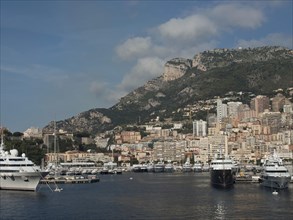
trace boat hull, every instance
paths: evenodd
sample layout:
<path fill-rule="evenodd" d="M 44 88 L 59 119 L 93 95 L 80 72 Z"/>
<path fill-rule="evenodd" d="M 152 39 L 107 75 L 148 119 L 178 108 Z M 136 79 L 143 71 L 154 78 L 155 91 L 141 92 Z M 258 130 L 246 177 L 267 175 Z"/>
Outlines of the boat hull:
<path fill-rule="evenodd" d="M 211 184 L 215 186 L 226 188 L 231 187 L 234 185 L 235 181 L 235 176 L 232 170 L 211 170 Z"/>
<path fill-rule="evenodd" d="M 165 167 L 164 170 L 164 172 L 169 173 L 173 173 L 174 172 L 174 168 L 172 167 Z"/>
<path fill-rule="evenodd" d="M 191 172 L 192 170 L 192 168 L 190 167 L 183 167 L 182 170 L 184 172 Z"/>
<path fill-rule="evenodd" d="M 195 166 L 192 168 L 194 172 L 202 172 L 203 170 L 201 166 Z"/>
<path fill-rule="evenodd" d="M 156 165 L 154 168 L 154 172 L 157 173 L 165 172 L 164 171 L 164 166 Z"/>
<path fill-rule="evenodd" d="M 273 176 L 262 176 L 260 179 L 260 185 L 263 185 L 261 186 L 277 189 L 284 189 L 288 188 L 289 184 L 291 180 L 291 177 L 287 177 Z"/>
<path fill-rule="evenodd" d="M 134 172 L 148 172 L 147 168 L 137 167 L 136 167 L 131 170 Z"/>
<path fill-rule="evenodd" d="M 0 189 L 3 190 L 12 190 L 31 191 L 36 191 L 38 185 L 41 178 L 45 177 L 48 173 L 48 172 L 39 173 L 37 172 L 16 172 L 10 173 L 6 172 L 0 174 Z"/>

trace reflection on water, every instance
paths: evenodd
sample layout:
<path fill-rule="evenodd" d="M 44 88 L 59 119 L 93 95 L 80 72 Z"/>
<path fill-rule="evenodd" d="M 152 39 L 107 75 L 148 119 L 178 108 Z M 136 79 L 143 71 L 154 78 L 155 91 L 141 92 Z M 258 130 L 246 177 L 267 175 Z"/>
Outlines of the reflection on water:
<path fill-rule="evenodd" d="M 215 219 L 221 219 L 219 220 L 226 219 L 225 217 L 226 213 L 226 208 L 225 210 L 224 202 L 223 201 L 219 202 L 215 207 L 215 210 L 214 215 Z"/>

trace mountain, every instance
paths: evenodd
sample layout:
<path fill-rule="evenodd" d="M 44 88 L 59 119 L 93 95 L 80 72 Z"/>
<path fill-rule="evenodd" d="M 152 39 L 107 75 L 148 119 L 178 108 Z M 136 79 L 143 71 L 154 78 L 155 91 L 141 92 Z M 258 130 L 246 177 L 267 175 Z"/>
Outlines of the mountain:
<path fill-rule="evenodd" d="M 293 51 L 287 48 L 279 47 L 258 47 L 260 48 L 234 49 L 217 49 L 203 52 L 195 55 L 192 59 L 176 58 L 169 61 L 165 64 L 163 74 L 159 77 L 149 81 L 143 86 L 136 89 L 125 96 L 116 104 L 108 109 L 103 108 L 93 109 L 81 113 L 74 117 L 57 122 L 57 128 L 73 132 L 84 132 L 95 133 L 111 129 L 118 125 L 135 123 L 139 120 L 144 123 L 157 115 L 162 116 L 166 118 L 171 116 L 173 112 L 190 104 L 194 104 L 198 101 L 212 98 L 215 96 L 222 96 L 230 91 L 241 92 L 251 92 L 255 94 L 270 95 L 273 90 L 281 88 L 285 89 L 293 86 L 293 61 Z M 53 121 L 44 128 L 45 132 L 53 129 Z"/>

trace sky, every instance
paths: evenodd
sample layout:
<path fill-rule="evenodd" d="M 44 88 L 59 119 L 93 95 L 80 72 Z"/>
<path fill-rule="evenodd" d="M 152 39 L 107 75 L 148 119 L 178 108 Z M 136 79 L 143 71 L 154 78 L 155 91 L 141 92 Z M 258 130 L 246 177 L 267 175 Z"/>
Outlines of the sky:
<path fill-rule="evenodd" d="M 192 59 L 194 55 L 200 52 L 217 48 L 228 48 L 270 46 L 282 46 L 292 49 L 293 45 L 292 38 L 292 10 L 293 6 L 291 0 L 267 0 L 256 1 L 244 0 L 226 1 L 142 0 L 131 1 L 75 0 L 36 1 L 22 0 L 1 0 L 0 67 L 1 99 L 0 124 L 13 132 L 22 132 L 31 127 L 44 128 L 50 121 L 66 119 L 93 108 L 108 108 L 117 103 L 119 99 L 148 81 L 163 74 L 165 64 L 168 60 L 178 57 Z"/>

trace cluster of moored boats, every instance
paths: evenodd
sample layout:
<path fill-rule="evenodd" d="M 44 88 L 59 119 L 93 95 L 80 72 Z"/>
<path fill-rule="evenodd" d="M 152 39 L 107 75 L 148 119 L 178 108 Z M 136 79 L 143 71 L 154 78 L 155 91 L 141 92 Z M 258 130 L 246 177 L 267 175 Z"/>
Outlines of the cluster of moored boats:
<path fill-rule="evenodd" d="M 210 168 L 211 167 L 207 164 L 204 165 L 198 162 L 196 162 L 193 164 L 192 164 L 188 161 L 181 165 L 172 164 L 171 162 L 165 163 L 161 161 L 157 163 L 141 164 L 136 164 L 132 166 L 130 170 L 134 172 L 149 172 L 160 173 L 164 172 L 168 173 L 177 172 L 209 172 Z"/>
<path fill-rule="evenodd" d="M 62 176 L 66 175 L 68 176 L 87 175 L 108 174 L 121 174 L 123 170 L 123 169 L 119 167 L 118 168 L 116 163 L 112 163 L 112 162 L 107 163 L 102 167 L 97 167 L 95 163 L 93 162 L 80 161 L 76 162 L 69 162 L 57 164 L 49 164 L 46 169 L 49 171 L 49 175 L 54 176 L 52 175 Z"/>
<path fill-rule="evenodd" d="M 210 172 L 211 185 L 225 187 L 231 187 L 235 183 L 239 168 L 230 157 L 218 155 L 210 164 L 203 165 L 198 162 L 192 164 L 188 161 L 182 165 L 175 165 L 170 162 L 165 164 L 162 160 L 154 164 L 153 163 L 141 165 L 134 165 L 129 169 L 119 167 L 114 163 L 111 162 L 107 163 L 102 167 L 96 167 L 93 162 L 80 162 L 60 163 L 60 166 L 50 164 L 46 170 L 42 170 L 39 166 L 37 166 L 23 154 L 19 157 L 17 150 L 14 149 L 9 152 L 4 150 L 3 138 L 2 138 L 0 150 L 0 189 L 21 190 L 26 190 L 35 191 L 41 179 L 59 176 L 88 176 L 102 174 L 120 174 L 124 171 L 141 172 L 152 172 L 156 173 L 163 172 Z M 265 158 L 258 180 L 262 186 L 278 189 L 283 189 L 287 188 L 292 178 L 288 170 L 283 164 L 282 160 L 275 153 L 266 159 Z"/>
<path fill-rule="evenodd" d="M 288 188 L 289 183 L 292 181 L 292 177 L 288 170 L 284 165 L 282 159 L 278 157 L 275 151 L 273 154 L 264 160 L 263 165 L 260 171 L 259 170 L 260 174 L 258 178 L 258 182 L 263 186 L 272 188 L 277 189 L 283 189 Z M 240 169 L 230 158 L 226 157 L 218 157 L 211 162 L 210 172 L 211 174 L 211 183 L 216 186 L 224 187 L 228 187 L 232 186 L 236 181 L 236 177 Z"/>

